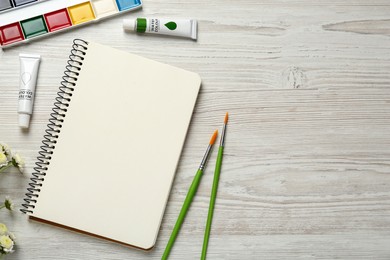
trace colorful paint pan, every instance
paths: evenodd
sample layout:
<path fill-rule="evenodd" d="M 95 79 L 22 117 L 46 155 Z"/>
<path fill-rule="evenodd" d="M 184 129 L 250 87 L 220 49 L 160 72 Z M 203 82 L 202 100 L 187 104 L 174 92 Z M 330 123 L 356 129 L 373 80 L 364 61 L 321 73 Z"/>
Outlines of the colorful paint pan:
<path fill-rule="evenodd" d="M 48 29 L 51 32 L 62 29 L 68 27 L 72 25 L 67 9 L 60 9 L 62 10 L 55 11 L 44 15 Z"/>
<path fill-rule="evenodd" d="M 36 0 L 12 0 L 15 7 L 23 5 L 34 2 L 38 1 Z"/>
<path fill-rule="evenodd" d="M 121 11 L 133 8 L 136 6 L 137 6 L 141 4 L 139 0 L 116 0 L 118 7 L 119 10 Z"/>
<path fill-rule="evenodd" d="M 0 11 L 6 10 L 13 7 L 12 2 L 8 0 L 0 0 Z"/>
<path fill-rule="evenodd" d="M 95 14 L 97 18 L 108 16 L 114 14 L 118 12 L 118 8 L 116 4 L 115 0 L 91 0 L 92 4 Z"/>
<path fill-rule="evenodd" d="M 22 30 L 19 23 L 15 23 L 0 27 L 0 41 L 1 45 L 7 45 L 16 42 L 24 40 L 24 36 L 23 35 Z"/>
<path fill-rule="evenodd" d="M 40 38 L 45 35 L 50 35 L 55 32 L 77 27 L 85 24 L 116 15 L 142 7 L 141 0 L 0 0 L 0 43 L 2 48 L 7 47 L 26 42 L 32 39 Z"/>
<path fill-rule="evenodd" d="M 68 7 L 69 14 L 71 18 L 73 24 L 78 24 L 90 21 L 91 20 L 95 19 L 95 16 L 91 5 L 90 2 L 86 2 L 74 6 Z"/>
<path fill-rule="evenodd" d="M 29 38 L 38 36 L 39 35 L 44 34 L 48 32 L 45 21 L 43 16 L 38 16 L 20 22 L 25 38 Z"/>

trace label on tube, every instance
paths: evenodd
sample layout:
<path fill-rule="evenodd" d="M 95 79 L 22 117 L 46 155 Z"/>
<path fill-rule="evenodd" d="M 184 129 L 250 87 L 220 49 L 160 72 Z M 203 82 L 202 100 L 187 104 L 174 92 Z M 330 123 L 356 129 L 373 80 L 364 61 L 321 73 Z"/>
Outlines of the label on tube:
<path fill-rule="evenodd" d="M 123 28 L 126 30 L 135 31 L 141 33 L 147 33 L 169 35 L 174 36 L 185 37 L 197 40 L 197 21 L 188 19 L 171 19 L 149 18 L 138 18 L 136 19 L 127 19 L 123 20 Z"/>

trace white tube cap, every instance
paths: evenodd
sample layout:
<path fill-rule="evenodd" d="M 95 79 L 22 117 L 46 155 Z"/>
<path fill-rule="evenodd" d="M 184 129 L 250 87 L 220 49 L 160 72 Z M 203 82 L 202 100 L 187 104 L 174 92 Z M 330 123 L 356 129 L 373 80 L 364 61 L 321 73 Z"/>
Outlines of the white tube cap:
<path fill-rule="evenodd" d="M 18 119 L 19 117 L 18 123 L 21 128 L 29 128 L 29 124 L 31 115 L 22 113 L 20 113 Z"/>
<path fill-rule="evenodd" d="M 135 26 L 136 28 L 136 20 L 134 19 L 124 19 L 123 22 L 123 29 L 126 30 L 134 31 L 136 30 Z"/>

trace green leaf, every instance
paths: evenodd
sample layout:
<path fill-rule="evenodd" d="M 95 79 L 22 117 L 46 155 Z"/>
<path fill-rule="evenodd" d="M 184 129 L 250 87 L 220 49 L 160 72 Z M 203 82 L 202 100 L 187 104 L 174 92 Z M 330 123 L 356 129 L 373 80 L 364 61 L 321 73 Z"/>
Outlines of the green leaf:
<path fill-rule="evenodd" d="M 13 166 L 18 167 L 18 165 L 15 159 L 13 157 L 11 161 Z"/>
<path fill-rule="evenodd" d="M 170 30 L 175 30 L 177 28 L 177 24 L 174 22 L 171 21 L 165 24 L 164 25 Z"/>

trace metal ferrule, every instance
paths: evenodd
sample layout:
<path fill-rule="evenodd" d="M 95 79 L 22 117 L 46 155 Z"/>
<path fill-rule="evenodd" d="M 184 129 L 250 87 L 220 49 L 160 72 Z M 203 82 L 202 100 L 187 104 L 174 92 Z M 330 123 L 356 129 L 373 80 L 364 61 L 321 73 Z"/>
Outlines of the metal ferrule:
<path fill-rule="evenodd" d="M 210 154 L 211 148 L 212 146 L 209 144 L 203 158 L 201 163 L 199 167 L 200 170 L 203 170 L 207 162 L 208 158 Z"/>
<path fill-rule="evenodd" d="M 220 146 L 224 146 L 225 135 L 226 127 L 228 125 L 224 124 L 223 127 L 220 140 Z"/>

